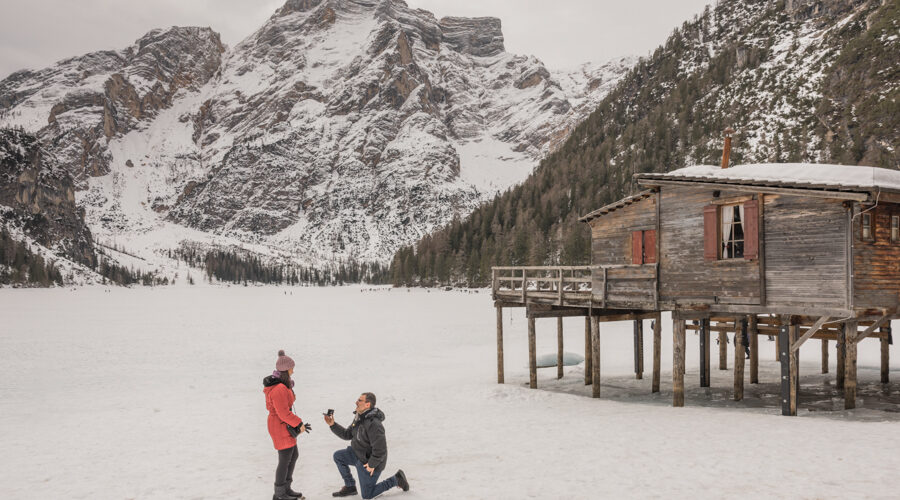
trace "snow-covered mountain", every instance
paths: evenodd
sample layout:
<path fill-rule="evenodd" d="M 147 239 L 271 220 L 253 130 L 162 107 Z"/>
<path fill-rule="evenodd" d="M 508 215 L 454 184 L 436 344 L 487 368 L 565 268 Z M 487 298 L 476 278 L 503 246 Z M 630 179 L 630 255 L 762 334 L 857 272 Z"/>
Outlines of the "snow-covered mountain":
<path fill-rule="evenodd" d="M 135 252 L 171 248 L 183 240 L 214 244 L 240 244 L 297 262 L 314 263 L 338 259 L 381 260 L 456 216 L 465 216 L 486 198 L 526 178 L 540 158 L 559 145 L 634 63 L 629 58 L 599 66 L 586 65 L 570 72 L 551 72 L 536 58 L 506 53 L 498 18 L 436 18 L 427 11 L 410 9 L 400 0 L 288 0 L 260 29 L 229 50 L 209 28 L 174 28 L 152 31 L 124 50 L 100 52 L 66 60 L 44 70 L 13 73 L 0 83 L 0 125 L 21 127 L 36 134 L 77 180 L 79 202 L 97 239 L 117 241 Z"/>

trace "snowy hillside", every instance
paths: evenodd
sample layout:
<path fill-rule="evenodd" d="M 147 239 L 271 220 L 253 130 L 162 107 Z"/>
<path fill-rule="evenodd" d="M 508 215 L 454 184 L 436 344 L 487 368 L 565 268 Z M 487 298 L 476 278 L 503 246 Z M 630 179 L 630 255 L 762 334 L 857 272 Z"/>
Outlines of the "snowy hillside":
<path fill-rule="evenodd" d="M 42 71 L 14 73 L 0 83 L 0 125 L 16 125 L 37 133 L 67 166 L 79 184 L 78 200 L 97 239 L 121 242 L 134 252 L 153 254 L 187 241 L 259 246 L 263 252 L 306 264 L 340 259 L 385 260 L 396 250 L 458 216 L 464 216 L 495 193 L 527 178 L 539 159 L 560 144 L 633 63 L 629 58 L 552 74 L 538 59 L 505 53 L 499 19 L 436 18 L 429 12 L 409 8 L 400 0 L 290 0 L 257 31 L 230 50 L 222 46 L 216 33 L 206 28 L 176 28 L 152 31 L 125 50 L 94 53 L 64 61 Z"/>

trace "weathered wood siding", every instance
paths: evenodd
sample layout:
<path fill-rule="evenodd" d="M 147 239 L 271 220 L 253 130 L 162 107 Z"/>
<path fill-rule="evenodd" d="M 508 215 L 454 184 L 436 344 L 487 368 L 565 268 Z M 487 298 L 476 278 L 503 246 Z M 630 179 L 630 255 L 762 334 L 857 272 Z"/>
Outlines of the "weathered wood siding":
<path fill-rule="evenodd" d="M 601 271 L 593 271 L 592 276 L 592 290 L 594 299 L 599 301 L 604 299 L 608 307 L 622 308 L 651 309 L 656 307 L 656 266 L 651 264 L 626 268 L 615 268 L 607 269 L 605 273 Z"/>
<path fill-rule="evenodd" d="M 843 307 L 847 306 L 847 210 L 840 201 L 796 196 L 765 195 L 763 208 L 764 226 L 765 275 L 767 304 L 771 306 L 786 305 L 832 306 Z"/>
<path fill-rule="evenodd" d="M 639 230 L 656 230 L 656 201 L 655 196 L 651 196 L 592 220 L 590 224 L 592 233 L 592 265 L 615 265 L 632 264 L 632 232 Z"/>
<path fill-rule="evenodd" d="M 853 230 L 854 308 L 896 308 L 900 299 L 900 243 L 891 243 L 891 216 L 900 216 L 900 205 L 881 203 L 869 213 L 874 214 L 873 221 L 874 241 L 862 241 L 860 232 L 861 216 L 855 217 Z M 863 211 L 870 207 L 862 207 Z M 855 212 L 859 214 L 859 207 Z"/>
<path fill-rule="evenodd" d="M 748 195 L 744 193 L 721 192 L 719 198 L 713 198 L 713 190 L 682 187 L 666 187 L 661 190 L 660 213 L 661 224 L 658 236 L 660 243 L 660 300 L 687 303 L 759 304 L 761 294 L 759 260 L 732 259 L 711 261 L 704 260 L 704 208 L 717 200 Z"/>

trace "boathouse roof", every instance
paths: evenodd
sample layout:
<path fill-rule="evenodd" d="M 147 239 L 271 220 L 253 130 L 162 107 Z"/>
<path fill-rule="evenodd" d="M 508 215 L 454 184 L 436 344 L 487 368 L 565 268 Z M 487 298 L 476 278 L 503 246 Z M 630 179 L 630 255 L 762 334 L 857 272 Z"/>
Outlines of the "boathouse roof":
<path fill-rule="evenodd" d="M 789 194 L 802 194 L 806 191 L 833 194 L 835 198 L 853 199 L 859 201 L 874 201 L 880 192 L 900 193 L 900 171 L 874 167 L 845 165 L 789 163 L 742 164 L 724 170 L 718 166 L 702 165 L 688 167 L 665 173 L 648 173 L 636 174 L 635 177 L 642 186 L 654 186 L 693 183 L 711 184 L 723 189 L 732 188 L 738 190 L 754 189 L 765 193 L 767 188 L 781 188 L 795 191 Z"/>

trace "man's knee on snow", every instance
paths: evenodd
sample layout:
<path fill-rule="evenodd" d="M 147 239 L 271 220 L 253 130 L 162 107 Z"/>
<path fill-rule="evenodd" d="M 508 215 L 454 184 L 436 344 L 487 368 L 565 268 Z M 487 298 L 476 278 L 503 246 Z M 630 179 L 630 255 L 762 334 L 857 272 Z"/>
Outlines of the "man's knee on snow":
<path fill-rule="evenodd" d="M 366 485 L 361 484 L 359 490 L 361 497 L 365 500 L 371 499 L 375 497 L 374 493 L 375 487 L 374 483 L 370 485 L 366 484 Z"/>

